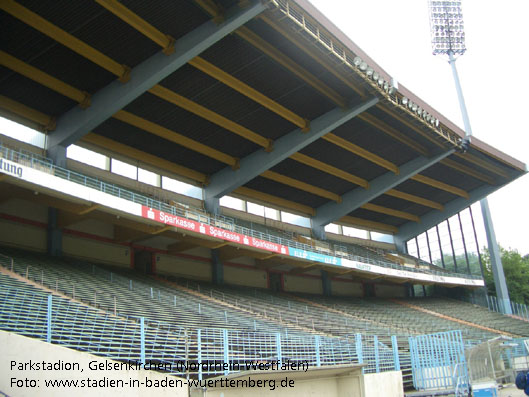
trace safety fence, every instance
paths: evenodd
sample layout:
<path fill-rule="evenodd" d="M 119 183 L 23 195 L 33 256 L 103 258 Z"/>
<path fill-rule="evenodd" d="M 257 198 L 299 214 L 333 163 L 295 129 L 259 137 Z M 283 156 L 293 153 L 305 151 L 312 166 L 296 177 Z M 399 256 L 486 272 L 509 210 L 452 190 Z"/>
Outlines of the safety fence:
<path fill-rule="evenodd" d="M 480 306 L 487 307 L 489 311 L 497 312 L 503 314 L 504 312 L 501 302 L 499 302 L 496 296 L 487 295 L 477 296 L 473 296 L 467 297 L 461 297 L 460 299 Z M 529 321 L 529 306 L 523 303 L 518 303 L 511 300 L 510 303 L 511 307 L 511 311 L 513 315 L 517 316 Z"/>
<path fill-rule="evenodd" d="M 320 335 L 279 332 L 273 333 L 228 329 L 203 328 L 191 329 L 131 316 L 117 316 L 58 296 L 25 290 L 4 284 L 0 291 L 0 329 L 43 340 L 70 348 L 117 360 L 144 363 L 148 361 L 164 364 L 171 374 L 199 378 L 253 369 L 261 363 L 271 365 L 285 362 L 314 367 L 356 363 L 365 364 L 364 371 L 370 373 L 401 370 L 401 357 L 406 355 L 404 350 L 399 350 L 396 337 L 391 338 L 389 344 L 382 343 L 377 336 L 357 335 L 350 339 L 329 337 Z"/>
<path fill-rule="evenodd" d="M 410 351 L 412 364 L 413 382 L 415 389 L 420 390 L 447 389 L 454 390 L 456 395 L 466 395 L 465 392 L 468 393 L 469 383 L 468 370 L 465 355 L 465 347 L 463 341 L 462 335 L 460 331 L 448 331 L 427 335 L 422 335 L 409 338 Z"/>
<path fill-rule="evenodd" d="M 258 231 L 239 224 L 237 219 L 219 215 L 210 214 L 199 208 L 195 208 L 189 205 L 171 202 L 171 204 L 118 186 L 53 164 L 51 160 L 30 152 L 12 149 L 5 146 L 0 142 L 0 157 L 53 175 L 58 177 L 101 192 L 174 215 L 194 220 L 203 224 L 217 227 L 248 236 L 293 248 L 323 255 L 327 255 L 379 266 L 412 272 L 433 274 L 440 276 L 456 276 L 471 279 L 480 279 L 481 277 L 473 275 L 404 266 L 385 259 L 358 246 L 341 243 L 323 242 L 319 241 L 318 245 L 314 246 L 284 237 L 284 233 L 280 232 L 275 234 Z"/>

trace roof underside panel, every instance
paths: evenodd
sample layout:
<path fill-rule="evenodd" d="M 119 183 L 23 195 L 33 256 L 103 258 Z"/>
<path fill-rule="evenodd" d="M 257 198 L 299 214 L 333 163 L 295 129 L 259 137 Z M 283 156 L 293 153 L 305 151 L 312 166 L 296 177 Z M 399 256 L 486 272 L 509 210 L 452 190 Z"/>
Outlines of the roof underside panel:
<path fill-rule="evenodd" d="M 114 75 L 76 53 L 26 25 L 17 19 L 0 12 L 0 34 L 2 38 L 2 49 L 11 55 L 81 90 L 93 93 L 116 79 Z M 0 82 L 10 79 L 15 73 L 10 70 L 0 73 Z"/>
<path fill-rule="evenodd" d="M 25 105 L 51 116 L 56 116 L 61 114 L 76 106 L 75 102 L 19 74 L 13 73 L 10 78 L 0 81 L 0 95 L 4 95 L 18 102 L 24 103 Z M 6 69 L 0 66 L 0 75 L 4 75 L 10 72 Z"/>
<path fill-rule="evenodd" d="M 161 85 L 233 121 L 238 123 L 251 130 L 270 139 L 275 139 L 296 128 L 294 125 L 272 112 L 264 108 L 254 101 L 190 66 L 186 65 L 162 81 Z"/>
<path fill-rule="evenodd" d="M 91 1 L 76 2 L 76 1 L 63 0 L 48 2 L 30 0 L 20 2 L 25 6 L 45 19 L 113 59 L 118 63 L 133 67 L 156 52 L 160 49 L 157 45 L 126 23 L 96 3 Z"/>
<path fill-rule="evenodd" d="M 291 159 L 287 159 L 272 168 L 271 170 L 298 180 L 332 192 L 341 196 L 348 191 L 357 187 L 356 185 L 342 179 L 321 171 L 317 169 L 300 163 Z"/>
<path fill-rule="evenodd" d="M 201 56 L 209 62 L 220 68 L 263 94 L 301 116 L 311 120 L 336 106 L 305 83 L 291 72 L 280 65 L 272 59 L 233 33 L 204 52 Z M 244 54 L 241 58 L 240 54 Z"/>
<path fill-rule="evenodd" d="M 414 141 L 430 150 L 439 149 L 440 146 L 432 142 L 416 131 L 419 130 L 428 135 L 436 138 L 440 142 L 442 142 L 442 138 L 438 137 L 436 133 L 427 125 L 421 121 L 415 116 L 408 115 L 404 109 L 390 109 L 390 111 L 402 119 L 406 121 L 406 124 L 393 117 L 379 107 L 373 107 L 368 111 L 378 119 L 386 124 L 390 125 L 394 129 L 414 140 Z M 411 125 L 415 128 L 410 128 L 407 124 Z"/>
<path fill-rule="evenodd" d="M 401 199 L 391 196 L 383 194 L 370 202 L 370 203 L 392 209 L 409 213 L 414 215 L 421 216 L 433 209 L 428 207 L 405 200 Z"/>
<path fill-rule="evenodd" d="M 258 18 L 249 22 L 247 26 L 253 30 L 256 34 L 265 40 L 270 42 L 275 43 L 274 47 L 284 54 L 288 54 L 289 58 L 315 76 L 329 87 L 346 99 L 350 99 L 358 96 L 351 88 L 346 85 L 326 69 L 289 40 L 284 37 L 263 21 Z M 302 42 L 304 41 L 300 35 L 297 39 Z M 292 31 L 292 36 L 296 37 L 297 33 Z M 330 63 L 327 59 L 323 59 L 325 63 Z"/>
<path fill-rule="evenodd" d="M 463 173 L 453 171 L 448 167 L 444 165 L 440 164 L 436 164 L 420 173 L 420 174 L 437 180 L 447 184 L 451 185 L 468 192 L 473 190 L 482 185 L 484 183 Z"/>
<path fill-rule="evenodd" d="M 445 204 L 459 197 L 454 194 L 413 180 L 407 180 L 394 188 L 398 190 L 406 193 L 415 195 L 423 198 L 427 198 L 435 201 L 441 204 Z"/>
<path fill-rule="evenodd" d="M 408 222 L 408 220 L 395 217 L 381 213 L 367 210 L 360 208 L 350 213 L 349 215 L 355 217 L 367 220 L 381 223 L 398 227 L 403 224 Z"/>
<path fill-rule="evenodd" d="M 155 136 L 137 128 L 114 119 L 109 119 L 95 129 L 94 132 L 109 138 L 126 144 L 137 149 L 154 155 L 164 159 L 206 174 L 211 174 L 224 168 L 225 164 L 198 153 L 177 145 L 169 144 L 167 140 Z M 128 139 L 122 139 L 125 135 Z"/>
<path fill-rule="evenodd" d="M 296 202 L 297 203 L 309 206 L 315 208 L 329 201 L 328 199 L 324 198 L 296 189 L 284 184 L 280 183 L 261 177 L 257 177 L 244 186 L 264 193 L 271 194 L 278 197 Z"/>
<path fill-rule="evenodd" d="M 149 93 L 146 93 L 134 101 L 125 108 L 127 111 L 160 125 L 170 130 L 188 137 L 198 142 L 235 157 L 243 157 L 258 149 L 258 146 L 249 141 L 238 136 L 204 119 L 171 104 Z"/>
<path fill-rule="evenodd" d="M 351 174 L 365 179 L 369 181 L 385 173 L 386 169 L 374 164 L 370 161 L 365 159 L 322 139 L 321 139 L 303 148 L 300 152 Z"/>
<path fill-rule="evenodd" d="M 361 147 L 366 150 L 395 164 L 399 165 L 411 160 L 419 155 L 415 151 L 399 141 L 389 136 L 383 132 L 357 117 L 349 122 L 335 129 L 333 133 Z"/>

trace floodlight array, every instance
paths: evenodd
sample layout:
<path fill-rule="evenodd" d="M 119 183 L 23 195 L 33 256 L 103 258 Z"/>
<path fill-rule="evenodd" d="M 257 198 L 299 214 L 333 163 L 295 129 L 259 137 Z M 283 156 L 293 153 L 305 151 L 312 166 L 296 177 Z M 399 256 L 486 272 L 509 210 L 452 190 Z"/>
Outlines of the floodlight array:
<path fill-rule="evenodd" d="M 434 55 L 441 54 L 449 54 L 449 53 L 462 55 L 466 51 L 464 27 L 461 4 L 461 0 L 449 1 L 429 0 L 430 25 L 432 46 Z"/>
<path fill-rule="evenodd" d="M 380 74 L 371 67 L 360 57 L 356 56 L 353 60 L 353 65 L 359 69 L 360 71 L 364 73 L 366 77 L 374 82 L 380 88 L 384 90 L 387 94 L 392 95 L 397 91 L 396 87 L 390 82 L 386 81 Z"/>
<path fill-rule="evenodd" d="M 402 106 L 407 108 L 410 111 L 431 125 L 437 128 L 439 127 L 440 123 L 439 119 L 438 119 L 432 115 L 415 103 L 410 100 L 410 99 L 406 97 L 402 97 L 400 102 Z"/>

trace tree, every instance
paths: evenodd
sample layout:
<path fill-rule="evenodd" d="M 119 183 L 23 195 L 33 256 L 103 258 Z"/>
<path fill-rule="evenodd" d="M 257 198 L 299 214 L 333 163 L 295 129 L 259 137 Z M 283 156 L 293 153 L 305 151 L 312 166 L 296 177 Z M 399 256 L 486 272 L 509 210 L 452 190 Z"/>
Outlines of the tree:
<path fill-rule="evenodd" d="M 522 257 L 516 249 L 505 249 L 499 246 L 505 276 L 510 299 L 513 302 L 529 304 L 529 256 Z M 496 292 L 495 287 L 490 260 L 490 256 L 488 251 L 485 247 L 482 258 L 484 263 L 484 270 L 485 280 L 489 295 L 496 296 Z"/>

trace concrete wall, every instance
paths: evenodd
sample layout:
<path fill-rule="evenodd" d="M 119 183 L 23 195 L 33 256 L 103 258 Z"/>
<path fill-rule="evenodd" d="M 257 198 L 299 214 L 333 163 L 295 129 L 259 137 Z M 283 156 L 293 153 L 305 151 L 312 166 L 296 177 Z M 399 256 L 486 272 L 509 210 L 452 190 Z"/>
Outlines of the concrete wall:
<path fill-rule="evenodd" d="M 190 397 L 244 397 L 253 396 L 257 397 L 280 396 L 285 397 L 289 396 L 296 397 L 306 396 L 317 397 L 323 396 L 328 397 L 371 397 L 371 395 L 364 394 L 362 388 L 361 374 L 359 370 L 355 371 L 351 374 L 338 375 L 330 374 L 326 376 L 318 376 L 318 370 L 310 370 L 311 377 L 303 376 L 306 373 L 298 374 L 284 371 L 275 371 L 273 372 L 281 372 L 277 374 L 270 372 L 264 374 L 258 372 L 250 373 L 246 376 L 236 377 L 235 380 L 273 381 L 273 387 L 269 382 L 260 387 L 239 387 L 235 388 L 209 387 L 205 390 L 192 389 Z M 286 378 L 294 383 L 289 387 L 287 383 L 281 388 L 281 381 Z M 386 397 L 393 397 L 392 393 L 383 396 Z"/>
<path fill-rule="evenodd" d="M 47 248 L 47 238 L 46 229 L 34 226 L 11 221 L 3 219 L 0 219 L 0 244 L 14 246 L 44 252 Z"/>
<path fill-rule="evenodd" d="M 321 278 L 303 277 L 292 275 L 284 274 L 284 287 L 285 291 L 290 292 L 301 292 L 306 293 L 321 294 L 323 293 L 322 286 Z"/>
<path fill-rule="evenodd" d="M 245 380 L 249 379 L 256 380 L 275 380 L 275 391 L 268 383 L 261 387 L 245 388 L 209 387 L 205 390 L 191 389 L 191 397 L 240 397 L 253 396 L 257 397 L 280 396 L 290 396 L 294 397 L 307 396 L 319 397 L 323 396 L 330 397 L 404 397 L 402 378 L 402 373 L 398 371 L 362 375 L 360 369 L 353 369 L 347 372 L 340 372 L 339 366 L 332 367 L 313 368 L 306 373 L 296 373 L 280 371 L 276 373 L 271 372 L 264 374 L 260 372 L 255 372 L 229 378 L 234 379 Z M 290 387 L 280 387 L 281 383 L 286 378 L 294 382 Z"/>
<path fill-rule="evenodd" d="M 362 297 L 363 295 L 363 291 L 362 284 L 358 282 L 343 281 L 332 279 L 331 284 L 332 296 L 341 296 Z"/>
<path fill-rule="evenodd" d="M 406 287 L 402 285 L 393 285 L 379 284 L 375 284 L 375 293 L 376 297 L 386 298 L 397 297 L 406 297 Z"/>
<path fill-rule="evenodd" d="M 185 257 L 162 254 L 156 254 L 156 274 L 170 275 L 180 277 L 186 277 L 206 281 L 211 281 L 211 264 L 209 258 L 205 258 L 206 261 Z"/>
<path fill-rule="evenodd" d="M 0 330 L 0 346 L 2 346 L 2 358 L 0 362 L 0 391 L 12 397 L 32 396 L 95 396 L 101 397 L 110 396 L 165 396 L 188 397 L 188 386 L 180 384 L 180 387 L 149 387 L 141 386 L 141 382 L 156 381 L 160 382 L 166 379 L 183 380 L 157 372 L 141 370 L 96 370 L 90 369 L 90 362 L 103 363 L 116 363 L 115 362 L 83 352 L 76 351 L 52 344 Z M 105 378 L 110 381 L 115 381 L 115 386 L 119 386 L 123 382 L 139 381 L 139 387 L 103 387 L 91 388 L 71 387 L 45 388 L 45 380 L 82 380 L 101 381 Z M 25 370 L 19 370 L 16 365 L 12 369 L 12 361 L 19 363 L 40 363 L 44 361 L 48 363 L 68 363 L 80 369 L 67 371 L 53 370 L 31 370 L 28 365 Z M 24 381 L 24 387 L 11 387 L 12 378 Z M 25 387 L 25 379 L 34 380 L 39 387 Z"/>
<path fill-rule="evenodd" d="M 129 268 L 131 261 L 131 251 L 130 247 L 122 245 L 114 244 L 102 241 L 98 241 L 69 234 L 63 234 L 63 251 L 64 255 L 81 258 L 92 261 L 100 261 L 106 263 L 110 263 L 117 266 Z"/>
<path fill-rule="evenodd" d="M 224 266 L 224 282 L 227 284 L 231 284 L 261 288 L 267 288 L 267 276 L 266 272 L 262 270 L 257 268 L 253 269 L 249 268 L 225 265 Z"/>
<path fill-rule="evenodd" d="M 114 239 L 114 227 L 112 224 L 103 222 L 95 219 L 86 219 L 82 221 L 75 224 L 69 225 L 66 228 L 70 230 L 73 230 L 98 236 L 110 239 Z"/>
<path fill-rule="evenodd" d="M 48 215 L 48 210 L 46 206 L 29 202 L 27 201 L 13 198 L 1 203 L 0 204 L 0 213 L 11 215 L 37 222 L 47 223 Z"/>
<path fill-rule="evenodd" d="M 371 374 L 363 374 L 364 395 L 367 397 L 375 396 L 394 397 L 403 397 L 404 395 L 402 377 L 402 371 L 392 371 L 388 372 Z"/>

